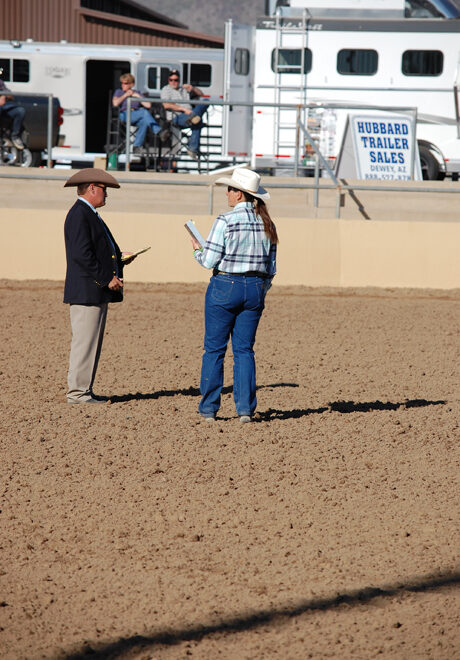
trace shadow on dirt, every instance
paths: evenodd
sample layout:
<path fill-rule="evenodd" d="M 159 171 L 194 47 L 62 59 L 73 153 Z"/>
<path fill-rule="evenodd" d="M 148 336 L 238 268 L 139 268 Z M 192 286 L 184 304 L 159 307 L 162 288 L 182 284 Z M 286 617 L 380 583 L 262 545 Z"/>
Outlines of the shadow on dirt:
<path fill-rule="evenodd" d="M 195 387 L 190 387 L 185 389 L 169 390 L 161 390 L 157 392 L 147 393 L 130 393 L 123 395 L 116 395 L 109 397 L 112 404 L 113 404 L 136 400 L 144 400 L 157 399 L 163 397 L 171 397 L 179 395 L 188 396 L 200 396 L 200 389 Z M 257 386 L 257 390 L 265 388 L 270 389 L 284 387 L 298 388 L 300 386 L 295 383 L 276 383 L 273 384 Z M 222 388 L 222 394 L 233 393 L 233 386 L 227 386 Z"/>
<path fill-rule="evenodd" d="M 268 625 L 281 617 L 290 618 L 303 615 L 310 612 L 330 610 L 344 604 L 351 607 L 368 603 L 378 598 L 391 599 L 412 592 L 422 593 L 460 585 L 460 572 L 449 572 L 435 576 L 426 576 L 403 583 L 369 587 L 344 593 L 330 598 L 322 598 L 303 601 L 289 608 L 281 608 L 244 614 L 238 617 L 231 618 L 212 625 L 197 625 L 193 627 L 159 632 L 150 636 L 136 635 L 103 645 L 86 643 L 79 652 L 60 657 L 66 660 L 83 660 L 89 658 L 93 660 L 115 660 L 132 649 L 152 651 L 154 647 L 164 645 L 171 646 L 187 641 L 198 641 L 207 636 L 222 633 L 236 633 Z"/>
<path fill-rule="evenodd" d="M 405 409 L 438 405 L 446 405 L 446 400 L 431 401 L 422 399 L 416 399 L 398 403 L 377 401 L 371 402 L 361 402 L 345 401 L 331 402 L 326 406 L 315 408 L 285 410 L 269 409 L 266 411 L 258 412 L 253 421 L 265 422 L 277 419 L 283 420 L 300 418 L 306 416 L 328 412 L 350 413 L 361 412 L 386 411 L 393 411 L 400 408 Z"/>

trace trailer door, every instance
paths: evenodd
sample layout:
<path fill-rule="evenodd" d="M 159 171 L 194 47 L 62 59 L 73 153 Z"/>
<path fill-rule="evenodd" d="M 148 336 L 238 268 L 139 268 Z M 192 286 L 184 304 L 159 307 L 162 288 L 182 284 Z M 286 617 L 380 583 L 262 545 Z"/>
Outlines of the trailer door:
<path fill-rule="evenodd" d="M 454 86 L 454 96 L 455 116 L 457 128 L 457 138 L 460 139 L 460 59 L 457 66 L 456 76 Z"/>
<path fill-rule="evenodd" d="M 122 74 L 130 72 L 130 65 L 129 61 L 98 60 L 92 59 L 86 61 L 86 92 L 85 115 L 85 152 L 90 153 L 104 153 L 107 133 L 108 110 L 114 90 L 120 86 L 119 79 Z"/>
<path fill-rule="evenodd" d="M 232 103 L 232 105 L 224 106 L 223 117 L 223 156 L 249 156 L 251 152 L 252 124 L 252 118 L 253 110 L 251 106 L 245 106 L 237 105 L 238 102 L 253 103 L 254 55 L 254 44 L 255 28 L 247 25 L 234 25 L 231 21 L 227 21 L 225 28 L 224 88 L 224 101 Z"/>

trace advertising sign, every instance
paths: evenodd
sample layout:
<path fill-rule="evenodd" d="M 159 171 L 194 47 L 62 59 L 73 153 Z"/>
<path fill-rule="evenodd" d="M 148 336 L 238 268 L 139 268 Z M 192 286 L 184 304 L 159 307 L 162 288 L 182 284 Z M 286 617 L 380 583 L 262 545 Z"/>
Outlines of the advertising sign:
<path fill-rule="evenodd" d="M 396 180 L 403 180 L 422 179 L 421 175 L 418 150 L 415 135 L 415 121 L 407 116 L 390 115 L 386 113 L 379 115 L 352 115 L 349 119 L 349 128 L 352 134 L 355 160 L 356 176 L 361 179 Z"/>

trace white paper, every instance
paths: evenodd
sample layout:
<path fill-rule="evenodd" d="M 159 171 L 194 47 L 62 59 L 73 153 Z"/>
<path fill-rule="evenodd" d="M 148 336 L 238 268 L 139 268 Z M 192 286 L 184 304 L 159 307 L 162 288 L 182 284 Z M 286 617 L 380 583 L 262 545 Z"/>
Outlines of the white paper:
<path fill-rule="evenodd" d="M 127 260 L 139 255 L 151 249 L 151 247 L 149 246 L 135 252 L 131 254 L 128 254 L 121 257 L 122 262 L 127 261 Z"/>
<path fill-rule="evenodd" d="M 200 244 L 203 247 L 206 241 L 200 233 L 192 219 L 190 220 L 184 225 L 189 232 Z"/>

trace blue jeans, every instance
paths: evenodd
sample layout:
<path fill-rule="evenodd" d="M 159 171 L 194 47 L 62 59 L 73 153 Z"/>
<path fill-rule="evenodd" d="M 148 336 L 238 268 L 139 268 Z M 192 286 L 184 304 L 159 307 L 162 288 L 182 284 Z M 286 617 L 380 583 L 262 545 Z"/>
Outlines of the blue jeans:
<path fill-rule="evenodd" d="M 3 112 L 12 119 L 12 127 L 11 134 L 13 137 L 20 136 L 22 129 L 23 120 L 25 115 L 25 108 L 16 104 L 16 103 L 7 101 L 4 105 L 0 107 L 0 115 Z"/>
<path fill-rule="evenodd" d="M 201 124 L 188 126 L 187 121 L 193 115 L 182 113 L 174 116 L 172 120 L 172 124 L 181 128 L 191 128 L 192 130 L 188 143 L 188 148 L 192 151 L 199 152 L 201 132 Z M 197 104 L 192 107 L 193 114 L 201 117 L 207 110 L 209 106 L 205 104 Z"/>
<path fill-rule="evenodd" d="M 202 362 L 200 389 L 202 396 L 199 406 L 199 413 L 205 417 L 214 417 L 220 406 L 224 372 L 224 359 L 229 338 L 231 334 L 234 361 L 233 374 L 233 394 L 237 415 L 253 415 L 257 405 L 255 360 L 253 348 L 257 329 L 264 307 L 265 291 L 265 282 L 263 278 L 256 277 L 224 275 L 211 276 L 205 299 L 205 325 L 204 352 Z"/>
<path fill-rule="evenodd" d="M 143 146 L 148 128 L 150 126 L 154 134 L 160 132 L 161 128 L 159 124 L 146 108 L 142 107 L 131 111 L 131 124 L 137 126 L 133 147 Z M 120 114 L 120 120 L 126 123 L 126 112 L 122 111 Z"/>

